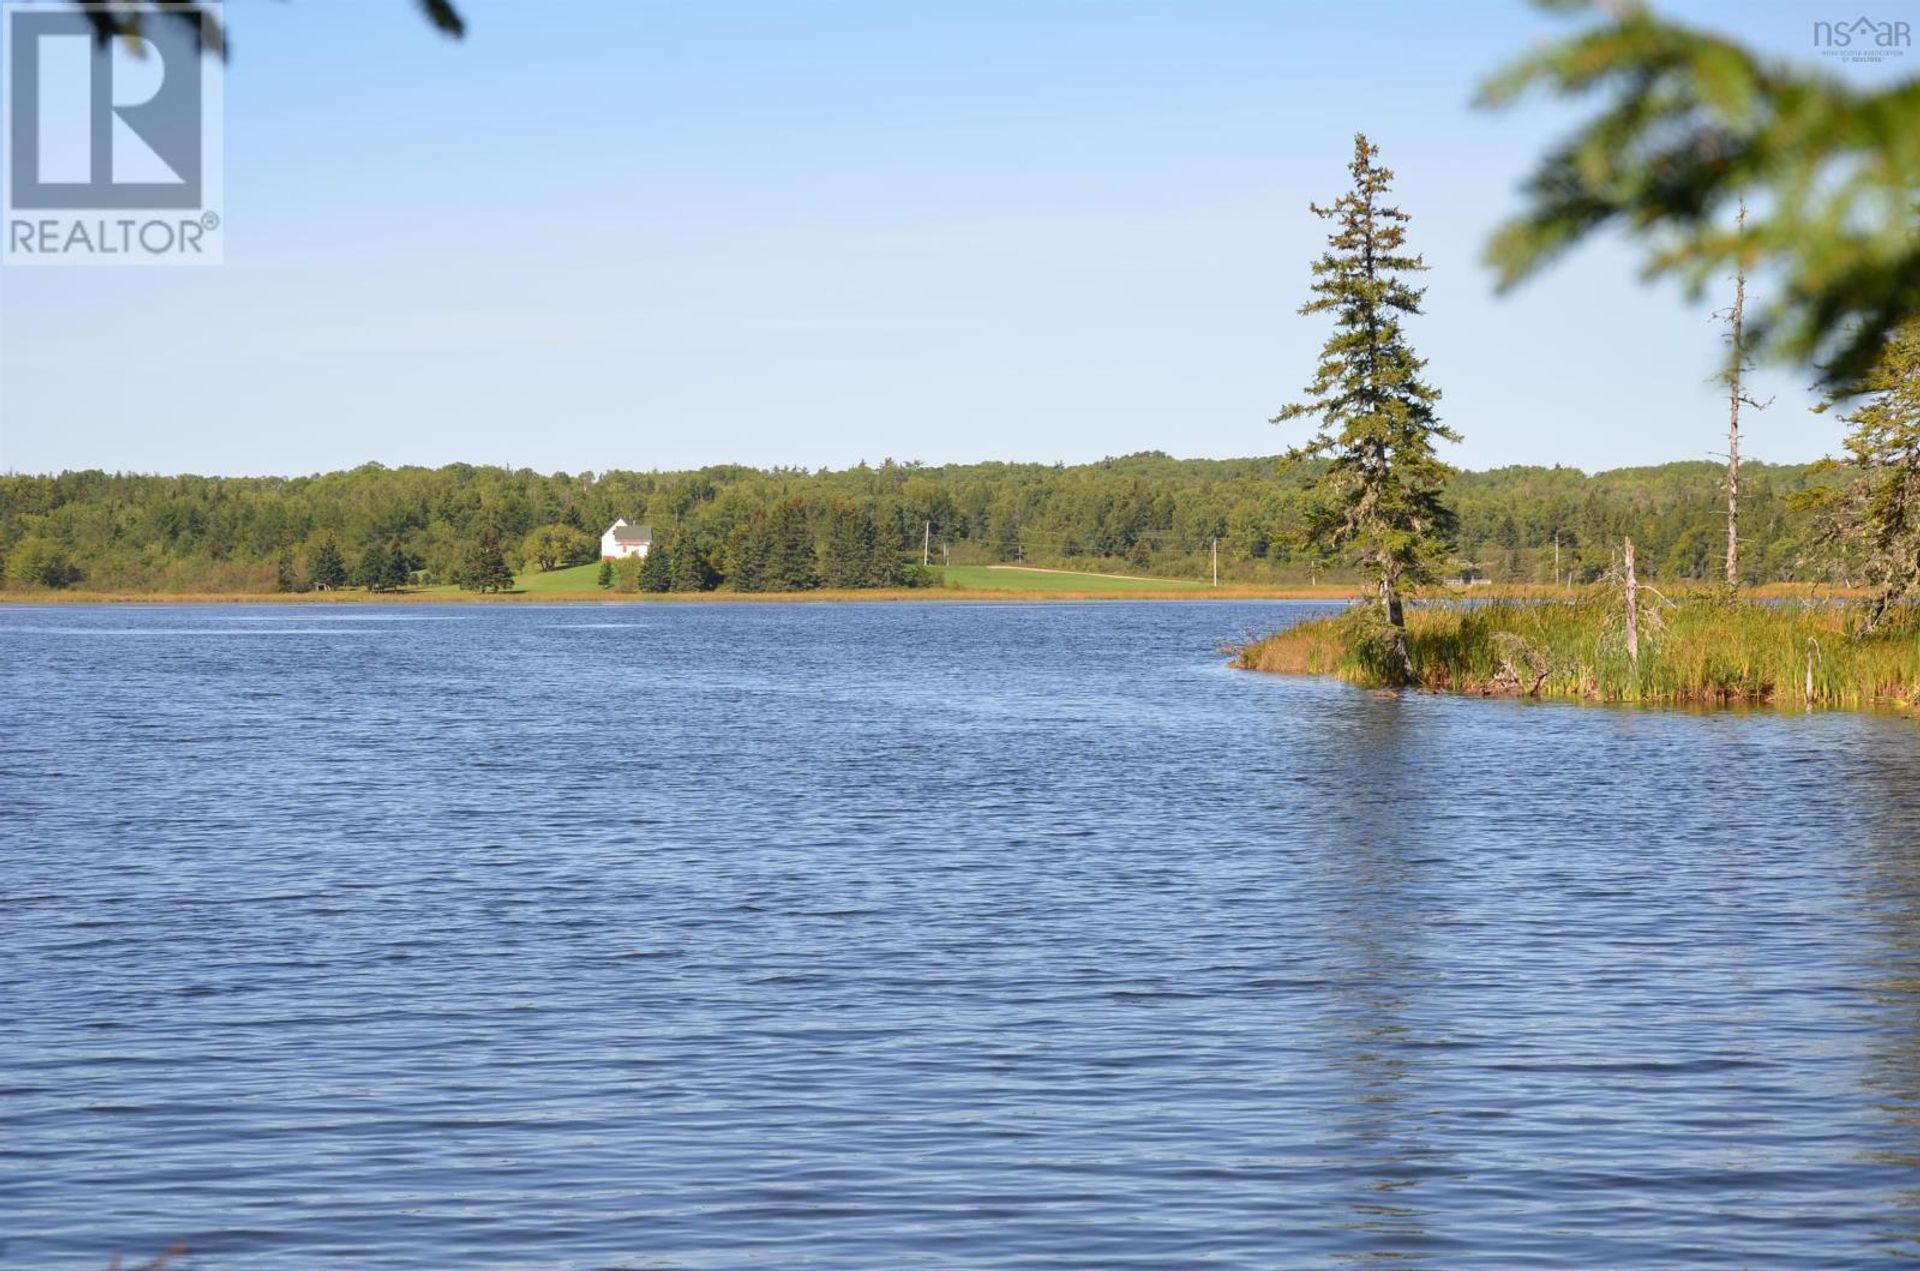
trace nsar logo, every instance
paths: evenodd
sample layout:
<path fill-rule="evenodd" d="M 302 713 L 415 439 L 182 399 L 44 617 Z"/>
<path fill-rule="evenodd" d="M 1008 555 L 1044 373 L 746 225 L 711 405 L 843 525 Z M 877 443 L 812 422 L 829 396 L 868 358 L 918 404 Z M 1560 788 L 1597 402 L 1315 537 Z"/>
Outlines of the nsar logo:
<path fill-rule="evenodd" d="M 1814 23 L 1814 45 L 1825 56 L 1851 62 L 1879 62 L 1902 54 L 1912 45 L 1912 26 L 1905 20 L 1879 20 L 1862 16 L 1850 21 L 1818 21 Z"/>

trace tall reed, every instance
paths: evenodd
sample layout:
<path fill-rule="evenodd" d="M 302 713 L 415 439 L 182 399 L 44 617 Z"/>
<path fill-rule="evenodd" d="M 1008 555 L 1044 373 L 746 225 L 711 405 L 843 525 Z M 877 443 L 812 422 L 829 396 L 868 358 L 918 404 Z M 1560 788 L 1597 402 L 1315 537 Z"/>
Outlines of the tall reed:
<path fill-rule="evenodd" d="M 1698 597 L 1654 606 L 1654 618 L 1641 626 L 1639 662 L 1628 659 L 1623 618 L 1616 597 L 1600 595 L 1572 600 L 1421 608 L 1409 614 L 1409 647 L 1418 688 L 1474 695 L 1531 695 L 1610 702 L 1697 704 L 1759 704 L 1853 708 L 1920 702 L 1920 621 L 1912 613 L 1868 636 L 1855 634 L 1852 613 L 1836 606 L 1755 603 Z M 1374 654 L 1367 634 L 1372 626 L 1359 613 L 1305 622 L 1239 647 L 1234 665 L 1253 670 L 1328 674 L 1373 688 L 1391 683 L 1391 672 Z"/>

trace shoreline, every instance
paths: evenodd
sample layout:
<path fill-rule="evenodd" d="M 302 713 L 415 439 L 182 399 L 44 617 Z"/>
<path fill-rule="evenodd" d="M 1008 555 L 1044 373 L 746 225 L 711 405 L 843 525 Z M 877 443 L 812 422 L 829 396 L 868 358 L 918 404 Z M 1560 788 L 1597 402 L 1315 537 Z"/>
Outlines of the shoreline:
<path fill-rule="evenodd" d="M 1355 624 L 1349 616 L 1309 618 L 1229 649 L 1235 670 L 1329 677 L 1372 691 L 1415 691 L 1462 698 L 1502 698 L 1701 709 L 1826 709 L 1912 712 L 1920 703 L 1920 631 L 1911 623 L 1857 635 L 1846 610 L 1836 605 L 1729 604 L 1705 596 L 1667 602 L 1654 623 L 1643 624 L 1638 655 L 1630 653 L 1611 600 L 1591 595 L 1562 602 L 1410 610 L 1406 635 L 1412 674 L 1410 682 L 1379 641 L 1378 629 Z"/>
<path fill-rule="evenodd" d="M 384 604 L 783 603 L 937 602 L 1230 601 L 1280 600 L 1325 602 L 1345 606 L 1359 598 L 1351 583 L 1306 585 L 1230 584 L 1204 589 L 1179 580 L 1169 580 L 1165 589 L 1047 589 L 956 587 L 892 588 L 782 592 L 642 592 L 521 590 L 487 594 L 442 587 L 375 593 L 356 588 L 322 592 L 114 592 L 79 589 L 0 590 L 0 605 L 31 606 L 153 604 L 359 605 Z M 1571 601 L 1590 595 L 1590 588 L 1525 583 L 1452 590 L 1414 600 L 1415 610 L 1431 609 L 1436 602 Z M 1744 594 L 1752 600 L 1843 600 L 1857 597 L 1857 592 L 1822 585 L 1779 583 L 1752 587 Z M 1671 594 L 1684 598 L 1691 594 L 1684 586 Z"/>
<path fill-rule="evenodd" d="M 445 589 L 375 593 L 358 590 L 301 593 L 249 592 L 178 592 L 0 591 L 0 604 L 25 606 L 179 604 L 339 605 L 424 604 L 580 604 L 773 603 L 976 602 L 1141 601 L 1306 600 L 1343 604 L 1352 598 L 1352 588 L 1344 586 L 1283 588 L 1237 587 L 1197 590 L 1189 586 L 1121 591 L 1076 589 L 1045 590 L 966 588 L 900 588 L 782 592 L 730 592 L 724 591 L 645 593 L 520 591 L 486 594 Z"/>

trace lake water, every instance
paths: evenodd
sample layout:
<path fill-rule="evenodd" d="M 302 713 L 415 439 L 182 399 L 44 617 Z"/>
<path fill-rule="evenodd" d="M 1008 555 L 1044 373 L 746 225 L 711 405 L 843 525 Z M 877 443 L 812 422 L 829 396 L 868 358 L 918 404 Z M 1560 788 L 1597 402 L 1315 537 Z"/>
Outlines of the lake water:
<path fill-rule="evenodd" d="M 0 1267 L 100 1269 L 187 1241 L 193 1269 L 1371 1266 L 1766 1267 L 1897 1263 L 1920 1254 L 1920 737 L 1905 719 L 1837 714 L 1692 714 L 1369 694 L 1335 684 L 1227 671 L 1218 644 L 1326 608 L 1278 603 L 0 608 Z"/>

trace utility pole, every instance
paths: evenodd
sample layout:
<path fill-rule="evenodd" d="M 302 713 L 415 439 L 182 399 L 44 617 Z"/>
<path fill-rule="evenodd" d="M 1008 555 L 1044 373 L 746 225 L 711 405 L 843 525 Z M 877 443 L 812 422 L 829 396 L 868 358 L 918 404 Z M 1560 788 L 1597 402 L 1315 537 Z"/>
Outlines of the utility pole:
<path fill-rule="evenodd" d="M 922 563 L 924 569 L 930 562 L 930 520 L 925 523 L 923 534 L 923 558 Z"/>
<path fill-rule="evenodd" d="M 1218 569 L 1218 539 L 1216 535 L 1212 540 L 1212 586 L 1217 588 L 1219 584 Z"/>

